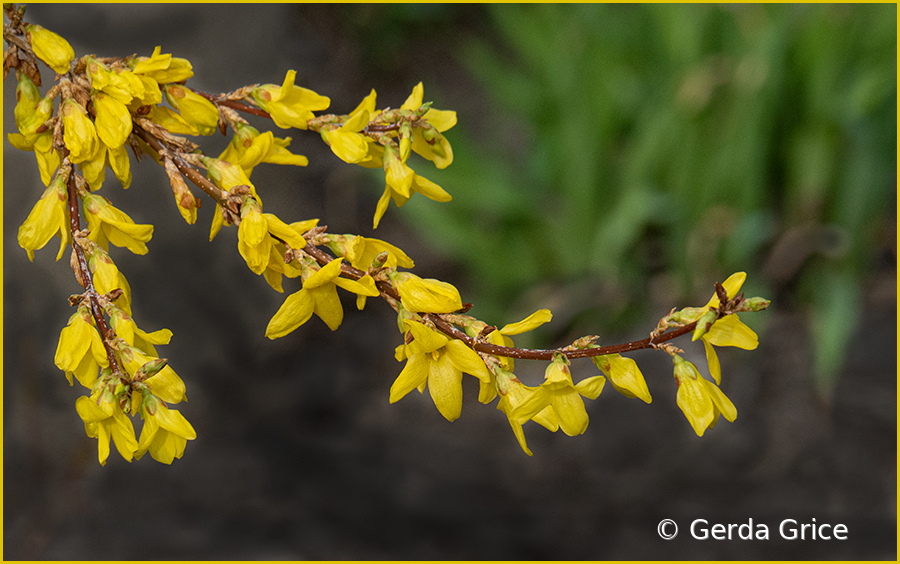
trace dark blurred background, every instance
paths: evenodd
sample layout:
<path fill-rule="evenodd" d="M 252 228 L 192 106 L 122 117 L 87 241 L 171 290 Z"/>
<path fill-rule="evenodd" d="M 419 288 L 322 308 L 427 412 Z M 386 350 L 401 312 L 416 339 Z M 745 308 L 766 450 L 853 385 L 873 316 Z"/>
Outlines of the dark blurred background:
<path fill-rule="evenodd" d="M 112 257 L 132 285 L 135 321 L 146 331 L 169 327 L 175 338 L 160 351 L 187 383 L 190 402 L 178 406 L 199 434 L 171 468 L 147 458 L 129 465 L 114 451 L 103 468 L 73 406 L 82 389 L 70 388 L 52 362 L 58 335 L 71 313 L 65 298 L 79 290 L 65 260 L 55 264 L 53 242 L 30 263 L 16 241 L 16 231 L 43 190 L 33 155 L 4 147 L 4 558 L 24 559 L 896 559 L 896 86 L 896 5 L 39 5 L 29 6 L 25 18 L 66 36 L 79 56 L 149 55 L 156 45 L 193 63 L 195 88 L 218 93 L 256 82 L 281 83 L 288 68 L 298 70 L 298 83 L 332 98 L 332 112 L 347 113 L 374 87 L 380 107 L 399 107 L 419 80 L 436 108 L 457 110 L 460 124 L 448 133 L 456 161 L 442 172 L 420 159 L 413 168 L 455 196 L 443 205 L 416 195 L 402 211 L 391 206 L 376 233 L 370 227 L 384 175 L 341 163 L 314 134 L 291 131 L 293 151 L 310 157 L 308 168 L 260 165 L 252 175 L 268 209 L 288 221 L 317 217 L 333 231 L 376 236 L 399 245 L 416 260 L 418 274 L 454 282 L 480 318 L 502 325 L 547 306 L 554 320 L 519 345 L 558 346 L 584 334 L 599 334 L 604 344 L 642 338 L 671 307 L 705 304 L 717 282 L 739 269 L 749 272 L 745 292 L 775 300 L 767 313 L 743 317 L 761 336 L 757 351 L 722 350 L 723 388 L 741 413 L 698 439 L 677 407 L 670 363 L 664 354 L 636 353 L 655 400 L 650 406 L 608 390 L 588 406 L 591 423 L 585 435 L 573 439 L 529 423 L 525 431 L 535 457 L 523 455 L 500 411 L 477 403 L 477 383 L 466 376 L 463 416 L 451 425 L 438 414 L 426 393 L 388 405 L 388 389 L 402 367 L 392 356 L 399 339 L 391 309 L 372 301 L 362 314 L 346 299 L 344 324 L 333 334 L 317 318 L 278 342 L 264 338 L 265 326 L 284 298 L 249 271 L 237 252 L 234 228 L 208 243 L 211 201 L 191 227 L 176 213 L 164 172 L 151 162 L 133 163 L 134 183 L 124 192 L 110 173 L 101 192 L 138 222 L 157 226 L 146 257 L 113 248 Z M 700 517 L 712 523 L 765 523 L 770 541 L 698 541 L 687 530 Z M 776 527 L 785 519 L 848 525 L 847 541 L 781 541 Z M 4 130 L 14 132 L 15 79 L 4 83 Z M 519 362 L 516 372 L 529 385 L 541 382 L 543 364 Z M 661 540 L 655 527 L 662 518 L 674 519 L 682 531 L 674 541 Z M 220 136 L 201 139 L 208 154 L 218 155 L 228 140 Z M 576 379 L 597 373 L 588 361 L 574 363 Z M 705 368 L 702 349 L 684 341 L 687 354 Z"/>

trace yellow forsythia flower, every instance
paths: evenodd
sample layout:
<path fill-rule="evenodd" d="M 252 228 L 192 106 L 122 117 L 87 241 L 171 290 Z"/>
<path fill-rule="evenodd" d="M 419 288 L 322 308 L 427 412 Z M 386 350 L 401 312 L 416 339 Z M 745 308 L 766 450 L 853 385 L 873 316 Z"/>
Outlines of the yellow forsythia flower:
<path fill-rule="evenodd" d="M 109 443 L 111 437 L 122 457 L 130 462 L 138 448 L 138 444 L 131 421 L 125 414 L 117 403 L 101 400 L 98 405 L 97 398 L 101 394 L 95 394 L 90 397 L 81 396 L 76 402 L 76 409 L 79 415 L 84 420 L 86 434 L 90 437 L 98 439 L 98 458 L 101 465 L 105 465 L 109 455 Z"/>
<path fill-rule="evenodd" d="M 108 148 L 118 148 L 124 145 L 132 131 L 132 118 L 125 104 L 112 96 L 101 92 L 95 92 L 92 97 L 96 114 L 95 124 L 98 136 Z"/>
<path fill-rule="evenodd" d="M 147 116 L 148 119 L 161 126 L 171 133 L 182 135 L 199 135 L 197 128 L 187 122 L 176 112 L 164 106 L 153 106 Z"/>
<path fill-rule="evenodd" d="M 175 458 L 181 458 L 185 449 L 187 440 L 194 440 L 197 435 L 190 423 L 176 410 L 170 410 L 161 402 L 148 409 L 145 401 L 142 405 L 142 414 L 144 421 L 139 443 L 134 454 L 138 460 L 148 451 L 155 460 L 167 464 L 171 464 Z M 155 410 L 152 414 L 149 409 Z"/>
<path fill-rule="evenodd" d="M 592 357 L 592 361 L 604 374 L 616 391 L 627 397 L 638 398 L 648 404 L 652 402 L 652 398 L 642 374 L 634 360 L 617 354 Z"/>
<path fill-rule="evenodd" d="M 174 57 L 170 54 L 161 54 L 161 46 L 156 46 L 151 57 L 139 57 L 134 60 L 133 73 L 146 76 L 161 84 L 184 81 L 193 76 L 192 65 L 187 59 Z"/>
<path fill-rule="evenodd" d="M 390 146 L 384 148 L 384 168 L 386 172 L 386 182 L 385 191 L 376 206 L 376 211 L 373 223 L 373 228 L 377 228 L 381 218 L 385 212 L 391 198 L 398 207 L 403 207 L 413 194 L 418 192 L 435 201 L 444 202 L 452 200 L 452 196 L 445 191 L 438 185 L 415 173 L 400 157 L 398 150 Z"/>
<path fill-rule="evenodd" d="M 581 396 L 595 399 L 602 390 L 605 380 L 604 376 L 597 376 L 585 379 L 574 385 L 567 361 L 562 355 L 558 355 L 547 368 L 545 375 L 545 382 L 513 409 L 510 418 L 522 423 L 533 418 L 548 406 L 552 406 L 560 427 L 568 436 L 576 436 L 585 432 L 589 422 L 587 413 Z"/>
<path fill-rule="evenodd" d="M 336 258 L 304 280 L 302 289 L 288 296 L 285 301 L 270 321 L 266 330 L 266 336 L 271 339 L 283 337 L 308 321 L 314 313 L 332 330 L 337 330 L 343 318 L 343 311 L 336 289 L 337 285 L 358 295 L 375 296 L 379 294 L 372 281 L 371 285 L 340 277 L 342 258 Z"/>
<path fill-rule="evenodd" d="M 254 167 L 261 163 L 265 163 L 304 166 L 308 165 L 308 159 L 304 156 L 291 153 L 287 148 L 292 138 L 276 138 L 272 132 L 267 132 L 260 134 L 258 130 L 248 125 L 237 123 L 235 127 L 235 134 L 231 142 L 219 158 L 241 167 L 249 178 Z"/>
<path fill-rule="evenodd" d="M 436 279 L 423 279 L 411 273 L 403 272 L 394 274 L 392 278 L 396 284 L 403 305 L 408 311 L 416 313 L 450 313 L 462 309 L 462 303 L 458 290 L 450 284 Z"/>
<path fill-rule="evenodd" d="M 108 164 L 121 184 L 123 189 L 127 189 L 130 185 L 132 177 L 130 167 L 130 158 L 126 146 L 122 146 L 108 149 Z"/>
<path fill-rule="evenodd" d="M 116 246 L 128 248 L 134 254 L 146 254 L 148 250 L 145 243 L 151 239 L 153 231 L 153 225 L 145 224 L 135 224 L 129 216 L 116 208 L 104 197 L 88 193 L 83 196 L 83 207 L 90 231 L 89 238 L 107 251 L 109 242 Z"/>
<path fill-rule="evenodd" d="M 368 269 L 379 254 L 383 252 L 388 253 L 384 266 L 390 268 L 400 267 L 407 268 L 414 268 L 414 262 L 407 254 L 394 245 L 378 239 L 355 236 L 346 252 L 345 256 L 353 267 L 363 270 Z"/>
<path fill-rule="evenodd" d="M 267 223 L 262 213 L 255 211 L 250 211 L 243 215 L 238 230 L 238 250 L 247 263 L 248 267 L 256 274 L 262 274 L 268 263 L 274 241 L 268 232 Z"/>
<path fill-rule="evenodd" d="M 161 101 L 161 95 L 155 83 L 146 83 L 139 77 L 126 69 L 118 68 L 112 68 L 89 56 L 86 60 L 86 70 L 92 86 L 95 90 L 102 91 L 125 105 L 132 104 L 135 99 L 141 100 L 145 99 Z M 150 93 L 146 92 L 149 86 Z"/>
<path fill-rule="evenodd" d="M 207 169 L 207 176 L 212 181 L 220 188 L 226 191 L 237 186 L 244 185 L 248 186 L 251 194 L 256 201 L 261 202 L 261 199 L 257 193 L 255 187 L 250 181 L 248 176 L 240 166 L 223 160 L 201 156 L 200 160 Z"/>
<path fill-rule="evenodd" d="M 461 341 L 449 338 L 427 327 L 423 324 L 410 320 L 404 320 L 404 325 L 413 338 L 412 342 L 401 349 L 401 358 L 406 357 L 407 363 L 393 384 L 390 391 L 390 403 L 395 403 L 414 389 L 419 388 L 420 392 L 427 387 L 438 411 L 449 421 L 454 421 L 460 416 L 462 405 L 462 378 L 464 372 L 473 375 L 483 381 L 490 381 L 490 373 L 479 355 Z"/>
<path fill-rule="evenodd" d="M 61 258 L 70 239 L 67 190 L 66 185 L 68 174 L 58 174 L 55 180 L 44 192 L 41 198 L 32 209 L 25 221 L 20 227 L 18 233 L 18 244 L 27 251 L 29 259 L 33 261 L 34 251 L 44 247 L 55 234 L 60 236 L 60 247 L 56 260 Z"/>
<path fill-rule="evenodd" d="M 143 381 L 155 396 L 167 403 L 178 403 L 186 399 L 184 382 L 170 366 L 166 365 L 154 375 Z M 126 345 L 120 345 L 120 356 L 125 369 L 133 377 L 144 364 L 158 359 L 147 354 L 138 348 Z"/>
<path fill-rule="evenodd" d="M 49 97 L 41 98 L 37 87 L 25 73 L 19 73 L 16 93 L 17 101 L 14 113 L 15 122 L 19 132 L 33 143 L 37 128 L 50 119 L 53 111 L 53 102 Z"/>
<path fill-rule="evenodd" d="M 68 149 L 71 162 L 78 163 L 89 160 L 95 156 L 99 149 L 99 140 L 94 123 L 88 116 L 84 107 L 73 99 L 69 98 L 62 103 L 61 109 L 64 127 L 63 140 Z"/>
<path fill-rule="evenodd" d="M 127 280 L 119 270 L 106 251 L 92 241 L 83 244 L 85 252 L 88 256 L 88 264 L 93 276 L 93 283 L 97 293 L 104 294 L 116 289 L 121 289 L 123 293 L 116 301 L 116 306 L 127 314 L 131 315 L 131 289 Z M 116 331 L 117 337 L 123 337 L 120 331 Z M 130 339 L 125 340 L 130 344 L 134 344 Z"/>
<path fill-rule="evenodd" d="M 305 88 L 295 86 L 296 71 L 289 70 L 282 85 L 266 84 L 259 86 L 252 91 L 252 95 L 261 108 L 270 114 L 275 124 L 282 129 L 293 127 L 300 129 L 307 129 L 307 122 L 314 117 L 313 112 L 327 109 L 330 104 L 330 99 Z"/>
<path fill-rule="evenodd" d="M 453 127 L 457 122 L 457 116 L 455 111 L 445 111 L 431 108 L 422 116 L 429 122 L 430 128 L 413 128 L 412 150 L 427 159 L 433 161 L 438 169 L 444 169 L 452 163 L 453 157 L 451 146 L 441 133 Z M 422 106 L 424 88 L 421 82 L 414 89 L 410 96 L 400 108 L 406 110 L 415 110 Z"/>
<path fill-rule="evenodd" d="M 737 416 L 737 411 L 734 405 L 716 385 L 702 377 L 693 363 L 684 360 L 678 354 L 673 358 L 675 379 L 678 385 L 677 404 L 688 420 L 698 436 L 702 436 L 707 428 L 711 429 L 716 425 L 720 414 L 730 421 L 734 421 Z"/>
<path fill-rule="evenodd" d="M 732 346 L 747 350 L 755 350 L 758 346 L 758 337 L 755 332 L 743 323 L 736 314 L 731 314 L 716 321 L 701 338 L 706 352 L 709 370 L 717 384 L 721 384 L 721 367 L 716 353 L 713 346 Z M 732 275 L 722 284 L 729 298 L 735 297 L 746 279 L 746 273 L 739 272 Z M 704 308 L 718 307 L 720 303 L 718 296 L 714 294 Z"/>
<path fill-rule="evenodd" d="M 67 41 L 57 34 L 38 25 L 27 25 L 26 30 L 26 35 L 29 39 L 36 56 L 44 62 L 57 73 L 62 74 L 68 71 L 75 55 L 73 49 Z"/>
<path fill-rule="evenodd" d="M 133 347 L 153 357 L 159 357 L 154 346 L 168 344 L 172 336 L 172 332 L 168 329 L 162 329 L 149 333 L 140 329 L 129 315 L 118 306 L 121 298 L 113 305 L 107 305 L 106 310 L 110 318 L 111 325 L 116 331 L 116 336 L 120 338 Z"/>
<path fill-rule="evenodd" d="M 106 351 L 89 309 L 86 305 L 81 305 L 75 314 L 71 316 L 66 327 L 62 329 L 54 360 L 57 367 L 65 373 L 70 385 L 73 385 L 72 375 L 84 386 L 89 389 L 93 386 L 101 367 L 109 366 Z"/>
<path fill-rule="evenodd" d="M 303 275 L 303 269 L 296 265 L 296 260 L 286 264 L 283 259 L 288 248 L 277 240 L 271 248 L 268 262 L 262 274 L 271 287 L 280 293 L 284 291 L 282 287 L 282 275 L 293 278 Z M 305 241 L 301 236 L 309 230 L 317 225 L 318 219 L 295 222 L 287 226 L 272 214 L 263 214 L 268 223 L 268 231 L 285 241 L 292 241 L 291 248 L 303 248 L 298 245 L 305 245 Z M 269 222 L 270 215 L 275 221 Z M 290 228 L 289 232 L 284 230 L 285 227 Z M 284 237 L 277 235 L 280 231 Z"/>
<path fill-rule="evenodd" d="M 369 138 L 360 133 L 369 123 L 369 110 L 364 107 L 359 109 L 347 119 L 340 128 L 326 131 L 324 135 L 327 142 L 335 154 L 344 161 L 350 163 L 358 163 L 368 157 Z"/>
<path fill-rule="evenodd" d="M 197 129 L 201 135 L 210 135 L 215 132 L 219 118 L 218 110 L 212 102 L 181 85 L 170 84 L 163 87 L 168 102 L 177 109 L 183 119 Z"/>
<path fill-rule="evenodd" d="M 512 416 L 516 408 L 535 392 L 537 388 L 525 386 L 510 373 L 509 377 L 504 371 L 498 371 L 497 378 L 506 380 L 504 386 L 506 391 L 501 397 L 496 408 L 507 416 L 514 433 L 523 451 L 530 456 L 533 454 L 528 447 L 524 435 L 523 424 Z M 533 416 L 532 420 L 540 424 L 552 432 L 556 432 L 559 428 L 559 423 L 552 406 L 548 404 L 544 409 Z"/>

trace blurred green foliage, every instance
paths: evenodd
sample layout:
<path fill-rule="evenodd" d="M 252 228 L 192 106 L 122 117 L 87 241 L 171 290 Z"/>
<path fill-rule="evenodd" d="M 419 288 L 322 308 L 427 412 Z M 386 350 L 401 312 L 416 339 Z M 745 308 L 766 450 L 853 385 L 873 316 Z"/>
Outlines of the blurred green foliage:
<path fill-rule="evenodd" d="M 666 312 L 648 310 L 655 287 L 683 299 L 682 307 L 712 294 L 712 284 L 739 270 L 748 270 L 747 292 L 787 301 L 811 312 L 819 380 L 825 390 L 840 365 L 844 342 L 851 335 L 861 301 L 861 283 L 886 233 L 894 237 L 896 186 L 896 5 L 500 5 L 487 8 L 489 33 L 470 41 L 460 59 L 478 78 L 491 104 L 478 124 L 465 114 L 450 135 L 456 159 L 448 170 L 426 174 L 455 196 L 449 205 L 413 198 L 404 214 L 444 253 L 471 268 L 478 317 L 503 324 L 541 300 L 573 331 L 619 330 L 638 316 Z"/>

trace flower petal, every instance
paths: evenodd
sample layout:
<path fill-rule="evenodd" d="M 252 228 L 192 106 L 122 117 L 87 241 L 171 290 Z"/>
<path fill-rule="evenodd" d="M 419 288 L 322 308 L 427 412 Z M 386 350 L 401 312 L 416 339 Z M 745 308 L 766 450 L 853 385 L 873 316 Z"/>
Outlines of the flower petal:
<path fill-rule="evenodd" d="M 282 337 L 293 331 L 310 319 L 313 313 L 314 307 L 314 302 L 308 290 L 302 289 L 287 297 L 282 305 L 270 321 L 266 330 L 266 336 L 271 339 L 274 339 Z"/>

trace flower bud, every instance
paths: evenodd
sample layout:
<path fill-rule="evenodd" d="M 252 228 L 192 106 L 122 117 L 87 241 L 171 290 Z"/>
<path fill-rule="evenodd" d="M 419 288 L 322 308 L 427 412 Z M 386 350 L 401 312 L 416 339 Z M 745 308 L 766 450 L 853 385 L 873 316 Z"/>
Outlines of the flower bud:
<path fill-rule="evenodd" d="M 142 75 L 150 78 L 161 84 L 184 81 L 193 76 L 192 65 L 187 59 L 174 57 L 170 54 L 161 54 L 161 47 L 157 46 L 150 57 L 137 57 L 132 69 L 133 73 Z"/>
<path fill-rule="evenodd" d="M 125 104 L 110 95 L 97 91 L 93 96 L 93 101 L 96 112 L 95 126 L 99 137 L 107 147 L 115 149 L 124 145 L 132 131 L 132 118 Z"/>
<path fill-rule="evenodd" d="M 667 320 L 676 323 L 686 325 L 695 321 L 701 317 L 708 309 L 704 307 L 689 307 L 678 311 L 668 316 Z"/>
<path fill-rule="evenodd" d="M 701 338 L 710 329 L 717 319 L 717 313 L 710 310 L 703 314 L 697 321 L 692 337 L 692 341 L 695 341 Z"/>
<path fill-rule="evenodd" d="M 139 382 L 144 381 L 148 378 L 153 376 L 160 372 L 167 364 L 167 359 L 163 358 L 155 358 L 143 364 L 136 372 L 133 379 Z"/>
<path fill-rule="evenodd" d="M 450 313 L 462 309 L 462 303 L 458 290 L 448 283 L 433 279 L 423 279 L 410 273 L 395 273 L 392 277 L 397 286 L 403 304 L 410 312 L 443 313 Z"/>
<path fill-rule="evenodd" d="M 196 127 L 201 135 L 210 135 L 215 132 L 219 118 L 218 110 L 212 102 L 181 85 L 171 84 L 164 86 L 167 101 L 178 110 L 182 117 L 190 124 Z"/>
<path fill-rule="evenodd" d="M 74 51 L 67 41 L 57 34 L 38 25 L 28 25 L 25 30 L 36 56 L 44 62 L 58 74 L 62 74 L 67 72 L 74 57 Z"/>
<path fill-rule="evenodd" d="M 742 305 L 741 311 L 746 311 L 757 312 L 765 310 L 770 304 L 772 302 L 761 297 L 755 297 L 745 300 Z"/>
<path fill-rule="evenodd" d="M 677 354 L 673 356 L 674 370 L 674 376 L 679 386 L 686 380 L 696 380 L 701 378 L 699 372 L 694 364 L 688 361 L 684 360 L 681 356 Z"/>
<path fill-rule="evenodd" d="M 100 147 L 95 124 L 90 120 L 84 107 L 73 99 L 67 98 L 62 105 L 63 125 L 64 129 L 63 138 L 65 144 L 69 151 L 69 156 L 72 163 L 78 163 L 93 159 Z"/>
<path fill-rule="evenodd" d="M 160 400 L 155 396 L 152 393 L 149 389 L 145 388 L 142 391 L 141 408 L 144 413 L 151 416 L 156 415 L 160 405 Z"/>
<path fill-rule="evenodd" d="M 553 359 L 548 366 L 545 372 L 545 385 L 552 389 L 559 386 L 573 386 L 573 382 L 569 366 L 569 361 L 563 354 L 555 353 Z"/>

